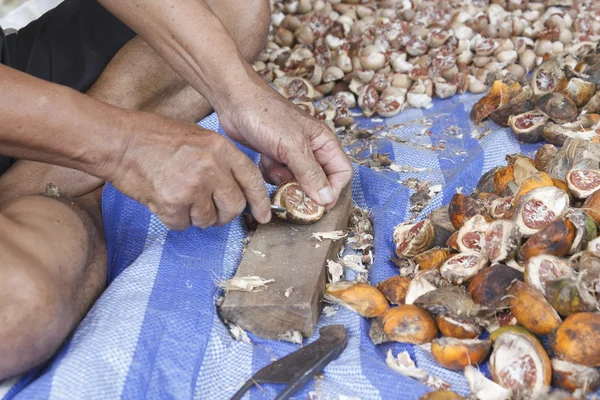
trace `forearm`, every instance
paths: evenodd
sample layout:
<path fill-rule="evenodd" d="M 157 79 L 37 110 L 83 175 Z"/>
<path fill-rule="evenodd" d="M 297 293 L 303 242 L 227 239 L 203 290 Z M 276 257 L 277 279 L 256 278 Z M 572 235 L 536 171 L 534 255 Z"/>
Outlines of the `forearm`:
<path fill-rule="evenodd" d="M 126 147 L 126 136 L 121 135 L 124 123 L 131 123 L 133 115 L 127 115 L 128 111 L 117 109 L 67 88 L 40 80 L 4 66 L 0 66 L 0 78 L 3 88 L 0 98 L 0 154 L 16 158 L 55 164 L 84 171 L 100 177 L 109 169 L 113 160 L 118 160 L 119 152 Z"/>
<path fill-rule="evenodd" d="M 235 42 L 225 26 L 204 0 L 173 0 L 157 1 L 139 0 L 135 2 L 126 2 L 119 0 L 99 0 L 103 5 L 127 24 L 148 42 L 171 66 L 178 73 L 207 99 L 217 112 L 226 108 L 226 104 L 239 90 L 250 82 L 262 83 L 237 47 Z"/>

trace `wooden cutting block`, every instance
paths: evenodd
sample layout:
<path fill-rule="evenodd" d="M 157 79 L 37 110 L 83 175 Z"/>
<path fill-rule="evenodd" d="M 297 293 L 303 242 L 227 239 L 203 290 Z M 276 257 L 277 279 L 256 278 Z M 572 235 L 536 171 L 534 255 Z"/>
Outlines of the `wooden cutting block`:
<path fill-rule="evenodd" d="M 221 309 L 222 317 L 246 330 L 262 337 L 274 339 L 290 331 L 300 331 L 304 337 L 311 337 L 316 328 L 321 309 L 321 301 L 326 282 L 327 259 L 335 260 L 344 240 L 333 241 L 324 239 L 321 243 L 311 237 L 313 233 L 347 229 L 352 204 L 350 189 L 346 188 L 342 193 L 336 206 L 322 217 L 317 223 L 310 225 L 298 225 L 283 221 L 274 216 L 272 222 L 258 227 L 250 242 L 237 271 L 236 276 L 258 276 L 264 279 L 275 279 L 259 292 L 230 291 L 225 296 Z M 293 288 L 289 297 L 284 296 L 288 288 Z"/>

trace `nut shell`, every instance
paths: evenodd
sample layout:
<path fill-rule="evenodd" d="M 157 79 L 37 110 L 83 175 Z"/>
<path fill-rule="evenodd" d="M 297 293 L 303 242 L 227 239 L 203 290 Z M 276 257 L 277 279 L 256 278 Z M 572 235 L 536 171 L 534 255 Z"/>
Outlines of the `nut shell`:
<path fill-rule="evenodd" d="M 378 284 L 377 287 L 384 295 L 388 299 L 390 303 L 398 305 L 403 304 L 405 300 L 408 287 L 411 281 L 411 279 L 407 277 L 399 276 L 394 276 Z"/>
<path fill-rule="evenodd" d="M 542 294 L 532 287 L 516 280 L 509 290 L 509 304 L 511 311 L 521 325 L 533 333 L 540 335 L 550 334 L 554 329 L 558 328 L 562 321 L 557 313 L 547 301 Z"/>
<path fill-rule="evenodd" d="M 388 302 L 384 295 L 376 288 L 368 284 L 349 281 L 339 281 L 327 285 L 325 292 L 325 298 L 329 301 L 340 304 L 364 317 L 373 318 L 381 315 L 388 310 L 389 306 Z"/>
<path fill-rule="evenodd" d="M 471 280 L 467 288 L 467 290 L 475 303 L 485 306 L 492 310 L 499 308 L 504 307 L 507 301 L 505 298 L 508 289 L 514 280 L 523 280 L 523 273 L 515 269 L 503 264 L 496 264 L 477 273 Z"/>
<path fill-rule="evenodd" d="M 425 310 L 413 305 L 403 305 L 390 309 L 382 315 L 382 322 L 383 330 L 390 339 L 390 340 L 399 342 L 417 344 L 427 343 L 434 339 L 438 334 L 438 329 L 431 315 Z"/>
<path fill-rule="evenodd" d="M 517 257 L 520 262 L 526 262 L 532 257 L 543 254 L 554 255 L 559 257 L 567 255 L 572 246 L 576 233 L 575 227 L 571 221 L 561 217 L 551 222 L 527 240 L 520 250 Z"/>
<path fill-rule="evenodd" d="M 515 184 L 514 167 L 510 165 L 499 169 L 494 175 L 494 193 L 501 197 L 507 196 L 511 196 L 516 193 L 517 185 Z"/>
<path fill-rule="evenodd" d="M 593 391 L 597 389 L 600 384 L 600 373 L 597 369 L 573 363 L 555 358 L 551 360 L 552 368 L 553 384 L 562 389 L 572 392 L 576 390 L 580 390 L 584 392 Z"/>
<path fill-rule="evenodd" d="M 588 312 L 584 312 L 574 314 L 566 318 L 554 334 L 552 340 L 553 349 L 557 358 L 574 363 L 592 367 L 596 367 L 600 366 L 600 315 Z"/>
<path fill-rule="evenodd" d="M 464 369 L 467 365 L 475 365 L 479 364 L 486 358 L 490 351 L 491 347 L 491 340 L 465 339 L 459 339 L 447 337 L 432 340 L 431 352 L 433 356 L 438 362 L 442 366 L 447 369 L 459 371 Z"/>
<path fill-rule="evenodd" d="M 423 253 L 416 255 L 413 259 L 414 262 L 419 265 L 420 270 L 438 269 L 452 254 L 451 250 L 447 248 L 435 247 Z"/>
<path fill-rule="evenodd" d="M 561 93 L 550 93 L 540 97 L 536 102 L 536 107 L 540 110 L 556 123 L 565 123 L 573 121 L 577 118 L 578 114 L 577 106 L 573 100 Z"/>
<path fill-rule="evenodd" d="M 600 190 L 598 190 L 592 194 L 588 197 L 584 203 L 582 208 L 596 221 L 596 223 L 600 224 Z"/>
<path fill-rule="evenodd" d="M 463 319 L 446 314 L 447 315 L 438 315 L 436 318 L 436 323 L 443 336 L 458 338 L 459 339 L 473 339 L 479 337 L 482 329 L 470 319 Z"/>

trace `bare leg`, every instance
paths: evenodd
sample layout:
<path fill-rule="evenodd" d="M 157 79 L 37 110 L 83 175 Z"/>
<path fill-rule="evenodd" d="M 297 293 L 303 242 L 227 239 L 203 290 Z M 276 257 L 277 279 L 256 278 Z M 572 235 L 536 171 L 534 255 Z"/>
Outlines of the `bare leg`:
<path fill-rule="evenodd" d="M 103 290 L 106 280 L 106 251 L 103 238 L 100 210 L 102 181 L 81 172 L 34 162 L 20 161 L 0 178 L 0 295 L 0 380 L 23 372 L 48 360 L 77 325 Z M 141 39 L 135 38 L 118 53 L 88 94 L 103 101 L 126 108 L 148 111 L 192 122 L 198 121 L 210 112 L 211 107 L 203 98 L 185 84 Z M 267 0 L 213 0 L 211 7 L 228 27 L 249 60 L 258 55 L 265 42 L 269 21 Z M 57 199 L 42 196 L 48 183 L 56 183 L 64 197 Z"/>

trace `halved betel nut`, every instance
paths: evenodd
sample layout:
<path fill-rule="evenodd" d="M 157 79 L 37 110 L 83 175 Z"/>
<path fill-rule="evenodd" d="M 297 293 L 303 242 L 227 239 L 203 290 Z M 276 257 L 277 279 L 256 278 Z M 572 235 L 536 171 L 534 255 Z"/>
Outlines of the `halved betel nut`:
<path fill-rule="evenodd" d="M 524 278 L 526 283 L 527 283 L 536 289 L 541 293 L 545 295 L 546 293 L 546 283 L 549 281 L 571 276 L 575 273 L 567 260 L 548 254 L 540 254 L 529 259 L 525 266 Z"/>
<path fill-rule="evenodd" d="M 490 224 L 484 235 L 482 252 L 487 256 L 492 263 L 508 260 L 513 258 L 517 251 L 521 241 L 521 233 L 516 223 L 509 220 L 496 220 Z"/>
<path fill-rule="evenodd" d="M 452 254 L 451 250 L 447 248 L 435 247 L 413 257 L 414 262 L 419 265 L 419 269 L 422 270 L 438 269 L 444 261 L 446 261 Z"/>
<path fill-rule="evenodd" d="M 596 160 L 585 160 L 587 161 L 575 165 L 567 174 L 566 181 L 571 192 L 578 198 L 585 199 L 596 191 L 600 189 L 600 163 Z"/>
<path fill-rule="evenodd" d="M 462 252 L 466 252 L 470 251 L 481 252 L 485 245 L 484 242 L 485 232 L 489 229 L 489 224 L 483 216 L 478 214 L 472 217 L 472 218 L 465 222 L 458 232 L 457 242 L 459 250 Z"/>
<path fill-rule="evenodd" d="M 425 219 L 414 224 L 400 224 L 395 227 L 393 235 L 394 242 L 396 245 L 396 254 L 399 256 L 403 256 L 412 257 L 425 251 L 430 248 L 434 238 L 434 227 L 429 219 Z"/>
<path fill-rule="evenodd" d="M 433 340 L 431 349 L 433 357 L 437 360 L 439 364 L 445 368 L 453 370 L 462 370 L 467 366 L 480 364 L 486 358 L 490 351 L 491 347 L 491 340 L 467 339 L 460 339 L 449 337 L 443 337 Z"/>
<path fill-rule="evenodd" d="M 301 188 L 298 182 L 294 181 L 290 181 L 280 184 L 277 188 L 272 200 L 273 204 L 285 208 L 287 212 L 281 213 L 275 213 L 278 217 L 289 221 L 301 224 L 308 224 L 316 222 L 322 217 L 325 212 L 325 208 L 309 197 Z"/>
<path fill-rule="evenodd" d="M 522 197 L 517 206 L 514 213 L 513 219 L 517 224 L 521 233 L 525 237 L 529 237 L 533 235 L 567 211 L 569 204 L 569 197 L 566 192 L 554 186 L 547 186 L 534 189 Z"/>
<path fill-rule="evenodd" d="M 503 327 L 494 332 L 491 337 L 494 343 L 489 363 L 490 372 L 494 381 L 503 387 L 511 389 L 525 398 L 541 393 L 549 387 L 552 376 L 550 359 L 541 344 L 536 337 L 523 328 L 515 327 Z"/>
<path fill-rule="evenodd" d="M 482 269 L 489 265 L 489 261 L 486 255 L 475 252 L 463 252 L 448 259 L 440 268 L 440 272 L 443 277 L 453 284 L 458 285 L 468 280 L 477 274 Z"/>
<path fill-rule="evenodd" d="M 513 131 L 518 140 L 528 143 L 536 143 L 541 140 L 543 131 L 549 120 L 548 116 L 541 112 L 536 110 L 532 110 L 517 115 L 513 115 L 509 117 L 507 122 Z"/>

